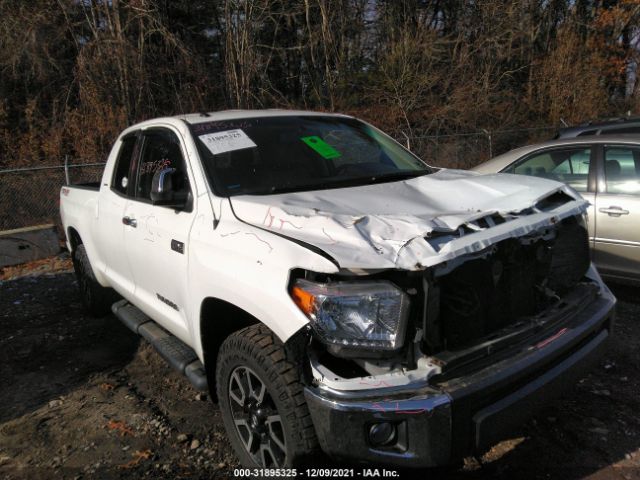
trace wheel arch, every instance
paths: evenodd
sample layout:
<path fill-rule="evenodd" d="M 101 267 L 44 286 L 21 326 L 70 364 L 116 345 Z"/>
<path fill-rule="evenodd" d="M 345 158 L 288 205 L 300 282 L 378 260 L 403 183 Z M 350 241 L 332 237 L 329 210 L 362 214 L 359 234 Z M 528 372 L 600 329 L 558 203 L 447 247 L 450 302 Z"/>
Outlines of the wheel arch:
<path fill-rule="evenodd" d="M 224 341 L 233 333 L 246 327 L 262 322 L 245 310 L 227 301 L 213 297 L 207 297 L 202 301 L 200 312 L 200 338 L 210 394 L 212 398 L 216 400 L 216 366 L 218 353 Z"/>
<path fill-rule="evenodd" d="M 83 242 L 81 237 L 77 230 L 73 227 L 68 227 L 67 232 L 67 238 L 69 243 L 70 249 L 70 253 L 74 252 L 78 245 L 82 244 Z"/>

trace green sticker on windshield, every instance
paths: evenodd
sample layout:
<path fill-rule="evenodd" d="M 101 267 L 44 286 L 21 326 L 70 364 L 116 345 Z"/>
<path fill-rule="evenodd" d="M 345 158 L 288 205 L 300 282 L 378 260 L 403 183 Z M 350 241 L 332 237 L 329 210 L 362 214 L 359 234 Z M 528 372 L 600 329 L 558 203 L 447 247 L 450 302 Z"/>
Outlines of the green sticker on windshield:
<path fill-rule="evenodd" d="M 336 158 L 342 155 L 334 148 L 330 145 L 326 143 L 323 139 L 318 136 L 307 136 L 300 139 L 325 159 L 331 159 Z"/>

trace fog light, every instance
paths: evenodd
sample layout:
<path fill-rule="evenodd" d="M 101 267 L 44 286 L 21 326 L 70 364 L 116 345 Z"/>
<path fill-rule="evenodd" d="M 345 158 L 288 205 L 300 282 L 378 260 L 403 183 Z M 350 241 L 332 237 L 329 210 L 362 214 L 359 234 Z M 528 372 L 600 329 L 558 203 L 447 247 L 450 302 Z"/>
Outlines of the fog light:
<path fill-rule="evenodd" d="M 396 429 L 395 425 L 387 422 L 383 422 L 372 425 L 369 430 L 369 439 L 370 443 L 374 446 L 381 446 L 388 445 L 393 442 L 396 438 Z"/>

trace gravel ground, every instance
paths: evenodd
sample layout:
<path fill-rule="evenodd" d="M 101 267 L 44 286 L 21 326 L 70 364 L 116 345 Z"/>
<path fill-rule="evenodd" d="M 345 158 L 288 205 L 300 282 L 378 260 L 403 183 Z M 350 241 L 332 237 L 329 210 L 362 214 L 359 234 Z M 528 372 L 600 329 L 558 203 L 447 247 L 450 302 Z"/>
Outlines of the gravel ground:
<path fill-rule="evenodd" d="M 46 273 L 46 267 L 36 276 L 0 281 L 0 477 L 10 479 L 57 478 L 231 478 L 237 464 L 225 434 L 217 407 L 204 395 L 194 390 L 185 379 L 172 371 L 145 341 L 138 338 L 111 316 L 97 320 L 83 314 L 71 272 Z M 466 459 L 464 467 L 456 471 L 421 472 L 420 478 L 549 478 L 640 479 L 640 384 L 638 377 L 640 363 L 640 289 L 621 287 L 613 289 L 619 299 L 617 328 L 607 356 L 599 366 L 564 397 L 540 412 L 522 428 L 517 437 L 499 444 L 480 459 Z"/>

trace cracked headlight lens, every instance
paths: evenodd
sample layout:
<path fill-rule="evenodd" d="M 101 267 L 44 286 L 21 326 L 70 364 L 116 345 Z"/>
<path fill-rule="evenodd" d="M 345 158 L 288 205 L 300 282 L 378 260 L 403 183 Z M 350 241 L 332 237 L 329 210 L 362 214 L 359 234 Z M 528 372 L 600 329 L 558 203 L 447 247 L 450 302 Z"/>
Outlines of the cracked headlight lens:
<path fill-rule="evenodd" d="M 311 326 L 322 341 L 327 344 L 348 348 L 360 348 L 386 350 L 396 350 L 402 347 L 409 310 L 409 297 L 392 283 L 387 281 L 369 281 L 318 283 L 300 279 L 295 282 L 291 294 L 294 301 L 310 320 Z"/>

